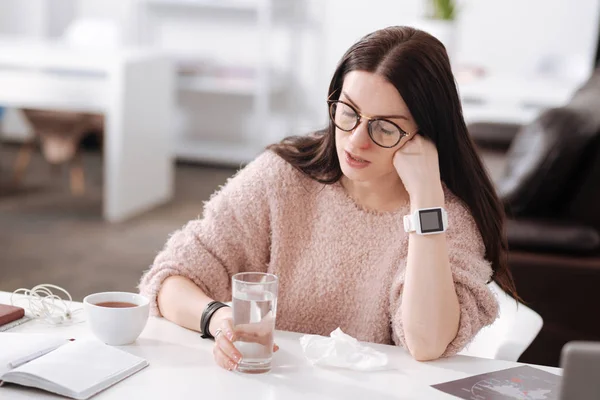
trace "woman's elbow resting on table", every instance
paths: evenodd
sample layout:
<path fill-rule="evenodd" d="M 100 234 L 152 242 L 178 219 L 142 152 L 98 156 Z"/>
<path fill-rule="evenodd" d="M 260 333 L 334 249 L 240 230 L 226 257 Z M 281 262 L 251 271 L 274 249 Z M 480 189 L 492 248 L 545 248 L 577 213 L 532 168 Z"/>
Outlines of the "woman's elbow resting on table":
<path fill-rule="evenodd" d="M 442 335 L 438 335 L 430 333 L 424 334 L 413 334 L 409 331 L 405 331 L 405 340 L 407 349 L 413 358 L 418 361 L 430 361 L 438 359 L 443 355 L 451 341 L 444 339 Z"/>
<path fill-rule="evenodd" d="M 416 321 L 404 320 L 403 327 L 405 346 L 416 361 L 430 361 L 440 358 L 445 352 L 451 342 L 457 337 L 459 325 L 459 316 L 453 317 L 449 317 L 453 314 L 449 309 L 445 316 L 438 316 L 437 323 L 432 324 L 432 321 Z"/>

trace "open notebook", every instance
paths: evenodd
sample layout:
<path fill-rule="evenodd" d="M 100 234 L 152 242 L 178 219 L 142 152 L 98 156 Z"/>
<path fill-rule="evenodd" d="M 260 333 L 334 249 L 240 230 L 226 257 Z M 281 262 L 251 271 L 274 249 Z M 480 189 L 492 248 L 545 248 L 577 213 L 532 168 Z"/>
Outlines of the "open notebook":
<path fill-rule="evenodd" d="M 148 365 L 147 361 L 117 348 L 106 345 L 96 340 L 89 339 L 70 341 L 63 338 L 51 337 L 46 335 L 0 332 L 0 380 L 0 384 L 10 383 L 37 388 L 75 399 L 86 399 L 137 372 Z M 0 388 L 0 395 L 4 389 Z"/>

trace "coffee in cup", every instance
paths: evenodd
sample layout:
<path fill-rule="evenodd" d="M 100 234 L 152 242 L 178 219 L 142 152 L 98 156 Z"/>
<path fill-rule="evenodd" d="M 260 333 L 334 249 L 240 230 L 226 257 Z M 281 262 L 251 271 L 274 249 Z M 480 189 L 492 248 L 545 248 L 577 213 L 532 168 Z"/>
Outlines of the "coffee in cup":
<path fill-rule="evenodd" d="M 135 307 L 138 305 L 137 304 L 126 302 L 120 302 L 111 301 L 107 302 L 103 302 L 97 303 L 95 305 L 103 307 L 114 308 L 124 308 Z"/>
<path fill-rule="evenodd" d="M 140 294 L 127 292 L 102 292 L 86 296 L 83 301 L 84 307 L 86 314 L 88 325 L 96 337 L 105 343 L 111 345 L 124 345 L 133 343 L 141 333 L 146 325 L 149 313 L 149 300 Z"/>

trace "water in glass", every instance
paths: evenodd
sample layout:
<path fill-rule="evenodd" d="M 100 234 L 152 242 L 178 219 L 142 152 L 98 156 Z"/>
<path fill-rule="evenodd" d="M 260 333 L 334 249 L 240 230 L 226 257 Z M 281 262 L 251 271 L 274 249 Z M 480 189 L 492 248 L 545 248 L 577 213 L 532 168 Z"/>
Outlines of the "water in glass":
<path fill-rule="evenodd" d="M 242 360 L 238 366 L 238 371 L 243 372 L 257 373 L 268 372 L 270 368 L 273 348 L 273 336 L 275 323 L 276 305 L 276 297 L 274 293 L 258 288 L 250 288 L 235 292 L 233 298 L 233 316 L 237 339 L 235 345 L 242 355 Z"/>

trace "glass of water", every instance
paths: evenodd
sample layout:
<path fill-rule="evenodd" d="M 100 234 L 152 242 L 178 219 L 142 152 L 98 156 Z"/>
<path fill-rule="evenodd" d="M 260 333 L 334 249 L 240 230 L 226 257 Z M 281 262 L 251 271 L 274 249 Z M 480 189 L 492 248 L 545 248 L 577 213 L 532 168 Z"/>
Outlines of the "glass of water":
<path fill-rule="evenodd" d="M 232 278 L 232 294 L 233 322 L 236 335 L 235 347 L 242 353 L 242 359 L 239 363 L 237 371 L 247 373 L 263 373 L 270 372 L 273 349 L 278 287 L 278 277 L 272 274 L 253 272 L 235 274 Z"/>

